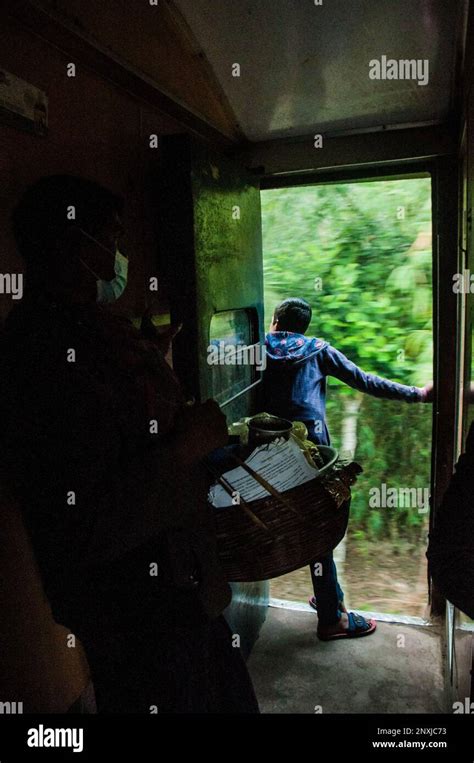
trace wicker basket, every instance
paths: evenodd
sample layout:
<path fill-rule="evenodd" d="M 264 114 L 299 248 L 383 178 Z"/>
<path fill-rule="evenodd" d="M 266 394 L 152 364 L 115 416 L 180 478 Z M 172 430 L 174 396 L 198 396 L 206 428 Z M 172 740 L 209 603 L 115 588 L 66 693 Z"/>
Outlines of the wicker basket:
<path fill-rule="evenodd" d="M 274 578 L 302 567 L 311 561 L 325 556 L 335 548 L 345 534 L 349 518 L 350 488 L 362 470 L 358 464 L 337 462 L 326 476 L 312 480 L 280 494 L 275 491 L 273 495 L 251 502 L 214 510 L 219 557 L 228 582 L 249 582 Z"/>

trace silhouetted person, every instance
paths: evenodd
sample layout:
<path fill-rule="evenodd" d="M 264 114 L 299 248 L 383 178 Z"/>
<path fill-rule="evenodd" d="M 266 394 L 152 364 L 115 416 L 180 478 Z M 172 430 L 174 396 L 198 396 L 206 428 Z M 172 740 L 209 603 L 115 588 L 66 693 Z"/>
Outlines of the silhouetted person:
<path fill-rule="evenodd" d="M 177 380 L 154 341 L 144 339 L 127 321 L 110 313 L 106 304 L 119 298 L 127 283 L 128 260 L 119 250 L 122 204 L 116 196 L 95 183 L 76 177 L 55 176 L 41 180 L 27 191 L 12 215 L 15 237 L 27 267 L 25 297 L 10 313 L 1 339 L 0 406 L 3 477 L 20 500 L 53 615 L 82 641 L 89 661 L 99 712 L 256 712 L 258 708 L 247 670 L 221 613 L 231 599 L 230 589 L 222 576 L 215 548 L 213 524 L 206 498 L 206 477 L 199 462 L 208 452 L 227 443 L 226 421 L 215 402 L 187 408 Z"/>
<path fill-rule="evenodd" d="M 427 555 L 429 562 L 430 573 L 437 590 L 470 618 L 474 620 L 474 423 L 472 423 L 467 437 L 465 453 L 461 455 L 440 506 L 436 512 L 434 526 L 430 533 Z"/>

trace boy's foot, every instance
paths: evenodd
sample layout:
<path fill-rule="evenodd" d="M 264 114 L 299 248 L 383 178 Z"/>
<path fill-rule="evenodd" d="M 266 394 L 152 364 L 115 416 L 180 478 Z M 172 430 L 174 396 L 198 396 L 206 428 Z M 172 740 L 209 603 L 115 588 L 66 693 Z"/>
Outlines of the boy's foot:
<path fill-rule="evenodd" d="M 317 604 L 315 596 L 312 596 L 308 601 L 309 605 L 315 610 L 317 611 Z M 339 610 L 342 612 L 347 614 L 347 610 L 345 606 L 343 601 L 339 601 Z"/>
<path fill-rule="evenodd" d="M 324 627 L 319 626 L 317 631 L 318 639 L 325 641 L 334 640 L 344 638 L 356 638 L 369 635 L 376 630 L 376 621 L 372 619 L 367 620 L 360 615 L 353 612 L 343 612 L 339 621 L 335 625 Z"/>

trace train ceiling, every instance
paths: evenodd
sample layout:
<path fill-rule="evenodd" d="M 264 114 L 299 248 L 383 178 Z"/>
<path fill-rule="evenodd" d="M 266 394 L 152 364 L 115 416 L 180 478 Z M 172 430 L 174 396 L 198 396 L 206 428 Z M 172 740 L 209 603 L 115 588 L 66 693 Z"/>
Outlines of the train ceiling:
<path fill-rule="evenodd" d="M 316 132 L 335 134 L 401 126 L 440 124 L 448 120 L 453 109 L 455 94 L 455 75 L 461 63 L 466 2 L 462 0 L 325 0 L 313 0 L 173 0 L 198 45 L 235 117 L 236 125 L 244 138 L 252 142 L 306 135 Z M 406 65 L 399 61 L 416 61 L 416 79 L 402 79 Z"/>

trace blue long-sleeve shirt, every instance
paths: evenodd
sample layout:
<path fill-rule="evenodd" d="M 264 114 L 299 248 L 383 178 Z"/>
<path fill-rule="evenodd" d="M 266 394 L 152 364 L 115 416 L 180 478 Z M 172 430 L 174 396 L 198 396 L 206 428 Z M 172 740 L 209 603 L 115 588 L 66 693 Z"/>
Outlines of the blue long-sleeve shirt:
<path fill-rule="evenodd" d="M 263 379 L 264 407 L 267 412 L 288 419 L 314 423 L 321 422 L 321 431 L 317 437 L 320 444 L 329 444 L 329 436 L 325 419 L 326 397 L 326 382 L 327 376 L 335 377 L 353 388 L 376 397 L 413 402 L 422 402 L 424 398 L 424 391 L 418 387 L 403 385 L 366 372 L 354 364 L 342 353 L 323 340 L 291 332 L 275 332 L 266 335 L 266 348 L 267 364 Z"/>

